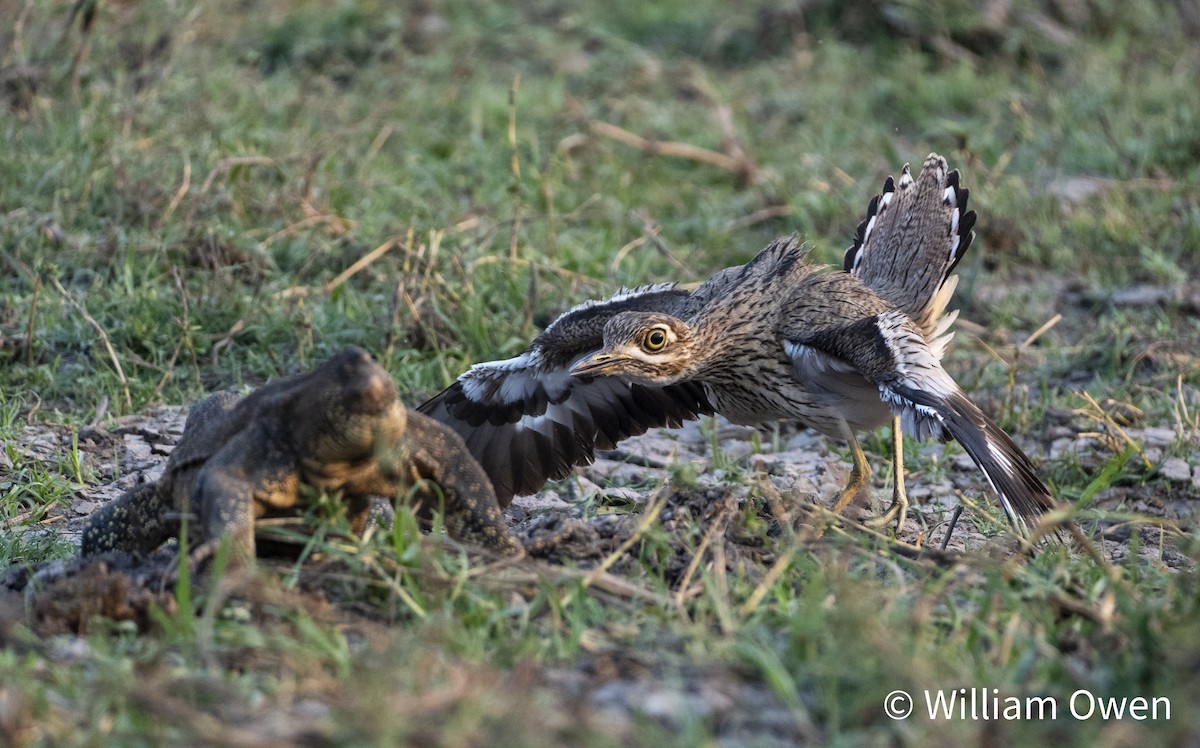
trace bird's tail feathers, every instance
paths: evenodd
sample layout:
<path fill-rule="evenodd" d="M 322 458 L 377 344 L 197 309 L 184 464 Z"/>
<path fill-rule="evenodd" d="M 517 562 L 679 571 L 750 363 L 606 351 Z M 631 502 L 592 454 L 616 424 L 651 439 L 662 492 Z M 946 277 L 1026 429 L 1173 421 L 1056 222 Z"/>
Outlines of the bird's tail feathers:
<path fill-rule="evenodd" d="M 929 427 L 934 421 L 939 428 L 930 428 L 931 435 L 952 438 L 960 444 L 980 469 L 999 498 L 1010 523 L 1025 535 L 1043 516 L 1056 508 L 1056 503 L 1048 488 L 1039 477 L 1036 469 L 1020 447 L 990 418 L 961 391 L 956 388 L 947 394 L 939 396 L 929 392 L 900 387 L 895 390 L 900 397 L 893 400 L 894 405 L 907 399 Z"/>

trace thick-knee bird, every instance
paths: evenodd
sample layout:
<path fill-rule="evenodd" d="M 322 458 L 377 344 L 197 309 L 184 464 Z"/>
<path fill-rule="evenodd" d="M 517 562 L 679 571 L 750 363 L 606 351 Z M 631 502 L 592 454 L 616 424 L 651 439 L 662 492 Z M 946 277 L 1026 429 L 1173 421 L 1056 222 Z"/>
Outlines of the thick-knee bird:
<path fill-rule="evenodd" d="M 808 262 L 805 249 L 792 237 L 775 241 L 745 265 L 723 269 L 691 293 L 669 284 L 623 291 L 606 301 L 584 303 L 561 316 L 517 358 L 477 365 L 419 409 L 459 430 L 503 497 L 538 489 L 547 478 L 558 478 L 621 438 L 714 411 L 737 423 L 755 424 L 793 419 L 848 442 L 855 462 L 850 479 L 834 505 L 838 512 L 858 493 L 870 471 L 855 434 L 891 422 L 894 435 L 894 501 L 885 521 L 896 515 L 902 524 L 907 503 L 903 489 L 900 433 L 958 441 L 988 478 L 1013 525 L 1022 530 L 1055 505 L 1050 493 L 1021 449 L 967 397 L 940 363 L 955 314 L 944 313 L 957 279 L 950 274 L 970 244 L 975 213 L 966 211 L 968 193 L 941 157 L 931 153 L 916 180 L 906 165 L 899 181 L 889 178 L 871 205 L 840 270 Z"/>

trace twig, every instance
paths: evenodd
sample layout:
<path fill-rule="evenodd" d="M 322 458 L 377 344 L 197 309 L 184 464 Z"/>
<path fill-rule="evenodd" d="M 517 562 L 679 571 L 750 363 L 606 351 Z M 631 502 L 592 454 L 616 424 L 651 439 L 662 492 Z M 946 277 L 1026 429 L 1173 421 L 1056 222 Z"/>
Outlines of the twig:
<path fill-rule="evenodd" d="M 1057 313 L 1034 332 L 1024 341 L 1018 346 L 1018 350 L 1024 350 L 1031 346 L 1036 340 L 1062 320 L 1063 316 L 1061 313 Z"/>
<path fill-rule="evenodd" d="M 394 126 L 390 123 L 383 126 L 370 145 L 368 150 L 363 160 L 363 163 L 372 163 L 386 142 L 394 131 Z"/>
<path fill-rule="evenodd" d="M 530 266 L 536 266 L 538 270 L 554 273 L 562 277 L 576 282 L 593 283 L 597 282 L 594 278 L 568 269 L 539 263 L 523 258 L 518 258 L 515 262 L 515 266 L 519 267 Z M 508 262 L 507 258 L 493 254 L 482 256 L 468 264 L 467 272 L 472 273 L 481 266 L 502 262 Z"/>
<path fill-rule="evenodd" d="M 699 68 L 693 68 L 692 83 L 711 110 L 714 119 L 722 135 L 723 150 L 740 165 L 738 175 L 748 183 L 759 182 L 759 168 L 742 147 L 733 124 L 731 109 L 719 100 L 714 89 Z"/>
<path fill-rule="evenodd" d="M 172 264 L 171 269 L 173 280 L 180 296 L 183 314 L 180 324 L 182 335 L 176 346 L 169 361 L 163 376 L 156 388 L 156 396 L 161 397 L 161 393 L 173 369 L 175 362 L 182 347 L 186 346 L 191 356 L 196 386 L 201 387 L 201 382 L 198 359 L 194 345 L 191 338 L 189 313 L 189 298 L 186 287 L 181 278 L 176 267 Z"/>
<path fill-rule="evenodd" d="M 333 279 L 325 284 L 323 291 L 328 294 L 338 287 L 354 275 L 370 265 L 399 244 L 399 236 L 393 236 L 360 258 Z"/>
<path fill-rule="evenodd" d="M 725 635 L 732 635 L 736 630 L 729 598 L 729 590 L 727 566 L 725 536 L 722 534 L 717 537 L 712 549 L 715 593 L 714 598 L 715 609 L 720 627 Z"/>
<path fill-rule="evenodd" d="M 0 529 L 7 530 L 16 526 L 33 516 L 33 511 L 29 510 L 18 514 L 0 521 Z"/>
<path fill-rule="evenodd" d="M 72 101 L 78 104 L 81 90 L 82 67 L 89 53 L 99 2 L 88 3 L 87 0 L 77 0 L 70 13 L 67 24 L 67 33 L 76 16 L 80 18 L 81 41 L 73 56 L 70 72 Z"/>
<path fill-rule="evenodd" d="M 282 238 L 293 236 L 303 229 L 324 224 L 330 225 L 332 234 L 345 234 L 351 226 L 351 222 L 339 216 L 327 214 L 314 214 L 307 217 L 282 229 L 261 242 L 261 246 L 265 248 Z"/>
<path fill-rule="evenodd" d="M 709 164 L 738 175 L 744 174 L 744 165 L 734 158 L 722 153 L 687 143 L 672 141 L 659 141 L 642 137 L 620 127 L 606 122 L 595 120 L 588 123 L 589 129 L 594 133 L 636 148 L 649 155 L 662 155 L 687 159 Z"/>
<path fill-rule="evenodd" d="M 798 548 L 798 544 L 794 541 L 784 554 L 780 557 L 763 578 L 749 597 L 738 610 L 738 616 L 743 620 L 749 617 L 759 606 L 771 587 L 776 583 L 790 564 Z"/>
<path fill-rule="evenodd" d="M 24 349 L 24 356 L 27 367 L 32 367 L 33 363 L 33 351 L 34 329 L 36 314 L 36 307 L 42 284 L 40 276 L 35 276 L 33 280 L 33 293 L 30 305 L 27 323 L 27 331 L 25 339 L 22 344 Z"/>
<path fill-rule="evenodd" d="M 132 409 L 132 400 L 128 382 L 107 333 L 82 305 L 69 294 L 57 279 L 52 277 L 51 279 L 57 289 L 67 302 L 77 310 L 81 315 L 97 332 L 110 358 L 122 387 L 127 409 Z"/>
<path fill-rule="evenodd" d="M 507 135 L 510 148 L 510 158 L 512 177 L 511 189 L 513 194 L 513 220 L 510 237 L 509 259 L 514 262 L 517 258 L 518 241 L 521 219 L 521 210 L 520 187 L 521 173 L 519 151 L 517 146 L 516 125 L 516 97 L 520 84 L 520 74 L 517 73 L 510 88 L 508 102 L 509 115 Z"/>
<path fill-rule="evenodd" d="M 156 225 L 156 230 L 161 229 L 177 209 L 188 192 L 190 188 L 190 184 L 192 168 L 189 155 L 185 150 L 184 155 L 183 177 L 179 187 L 176 191 L 163 214 L 159 219 Z"/>
<path fill-rule="evenodd" d="M 244 320 L 238 319 L 222 339 L 216 342 L 213 346 L 211 352 L 211 363 L 214 368 L 217 366 L 220 351 L 232 344 L 233 338 L 245 328 Z"/>
<path fill-rule="evenodd" d="M 692 578 L 698 567 L 710 543 L 718 532 L 723 532 L 727 524 L 727 514 L 730 508 L 729 504 L 725 503 L 720 509 L 717 517 L 710 523 L 710 527 L 702 538 L 679 584 L 675 597 L 676 606 L 682 607 L 684 599 Z"/>
<path fill-rule="evenodd" d="M 1188 438 L 1195 439 L 1200 433 L 1200 412 L 1193 417 L 1188 408 L 1183 382 L 1183 374 L 1179 373 L 1176 379 L 1176 396 L 1173 406 L 1177 427 L 1177 432 L 1180 439 L 1185 438 L 1189 429 L 1192 435 Z"/>
<path fill-rule="evenodd" d="M 1089 404 L 1096 414 L 1093 414 L 1086 409 L 1081 409 L 1076 412 L 1098 421 L 1120 437 L 1122 441 L 1132 448 L 1141 458 L 1147 470 L 1152 469 L 1152 463 L 1145 455 L 1140 445 L 1135 441 L 1118 425 L 1113 417 L 1099 405 L 1087 391 L 1079 391 L 1075 394 Z"/>
<path fill-rule="evenodd" d="M 658 459 L 617 447 L 611 450 L 598 450 L 597 456 L 606 459 L 624 463 L 629 465 L 655 469 L 667 469 L 671 464 L 670 460 Z"/>
<path fill-rule="evenodd" d="M 10 62 L 14 60 L 25 59 L 24 38 L 24 31 L 27 20 L 34 5 L 34 0 L 25 0 L 24 6 L 13 25 L 12 41 L 9 52 L 0 61 L 0 67 L 8 67 Z"/>
<path fill-rule="evenodd" d="M 776 218 L 790 216 L 793 212 L 793 208 L 788 205 L 777 205 L 766 207 L 755 211 L 747 215 L 733 221 L 729 225 L 729 230 L 733 232 L 748 228 L 762 222 Z"/>
<path fill-rule="evenodd" d="M 828 508 L 818 504 L 805 504 L 800 507 L 811 515 L 817 515 L 827 521 L 833 520 L 852 527 L 856 531 L 869 535 L 882 542 L 890 552 L 912 560 L 929 560 L 942 565 L 956 563 L 960 557 L 959 553 L 952 551 L 943 551 L 927 546 L 918 546 L 895 540 L 879 531 L 835 513 Z M 834 530 L 848 536 L 843 527 L 833 524 Z"/>
<path fill-rule="evenodd" d="M 686 274 L 691 272 L 687 265 L 676 257 L 660 236 L 661 228 L 657 222 L 653 221 L 646 211 L 643 209 L 631 212 L 630 216 L 640 223 L 644 238 L 652 244 L 657 251 L 675 267 L 678 272 Z"/>
<path fill-rule="evenodd" d="M 642 235 L 633 239 L 618 249 L 609 264 L 609 270 L 610 274 L 615 275 L 621 263 L 629 253 L 645 244 L 648 240 L 646 236 Z"/>
<path fill-rule="evenodd" d="M 96 408 L 93 419 L 88 425 L 93 428 L 97 427 L 106 415 L 109 402 L 109 397 L 105 394 L 101 394 L 100 400 Z"/>
<path fill-rule="evenodd" d="M 522 219 L 521 176 L 520 154 L 517 137 L 517 115 L 516 100 L 521 80 L 520 73 L 516 73 L 509 91 L 509 109 L 508 138 L 511 154 L 511 160 L 513 208 L 513 217 L 510 234 L 509 259 L 514 263 L 518 257 L 519 242 Z M 537 268 L 532 263 L 529 267 L 529 277 L 521 329 L 527 332 L 532 328 L 534 311 L 537 301 Z"/>
<path fill-rule="evenodd" d="M 763 459 L 753 459 L 751 465 L 756 487 L 766 500 L 767 505 L 777 524 L 782 528 L 792 528 L 792 514 L 787 508 L 781 494 L 769 477 Z"/>

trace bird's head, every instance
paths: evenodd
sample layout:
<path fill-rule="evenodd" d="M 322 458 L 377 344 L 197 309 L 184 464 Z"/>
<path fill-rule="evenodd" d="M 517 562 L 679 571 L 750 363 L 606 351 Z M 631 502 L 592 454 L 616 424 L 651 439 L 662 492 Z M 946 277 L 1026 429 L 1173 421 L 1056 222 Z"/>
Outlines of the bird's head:
<path fill-rule="evenodd" d="M 570 370 L 574 376 L 618 376 L 629 381 L 657 385 L 671 384 L 685 377 L 693 358 L 692 350 L 693 332 L 685 322 L 671 315 L 651 312 L 621 312 L 608 321 L 604 330 L 604 344 L 600 350 L 578 361 Z"/>

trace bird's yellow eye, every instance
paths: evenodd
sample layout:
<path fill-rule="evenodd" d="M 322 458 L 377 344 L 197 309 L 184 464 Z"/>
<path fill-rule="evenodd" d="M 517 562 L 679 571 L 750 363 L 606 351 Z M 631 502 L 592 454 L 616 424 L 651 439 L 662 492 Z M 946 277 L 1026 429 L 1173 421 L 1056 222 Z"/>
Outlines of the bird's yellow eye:
<path fill-rule="evenodd" d="M 667 343 L 667 336 L 665 330 L 661 328 L 655 328 L 646 333 L 641 346 L 648 352 L 657 352 L 663 349 Z"/>

